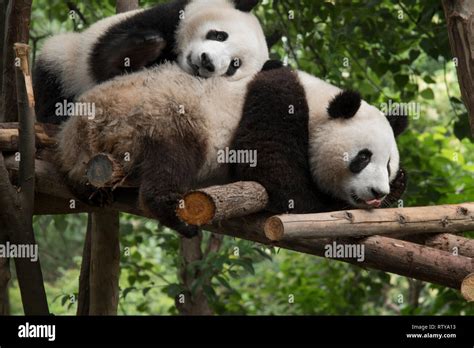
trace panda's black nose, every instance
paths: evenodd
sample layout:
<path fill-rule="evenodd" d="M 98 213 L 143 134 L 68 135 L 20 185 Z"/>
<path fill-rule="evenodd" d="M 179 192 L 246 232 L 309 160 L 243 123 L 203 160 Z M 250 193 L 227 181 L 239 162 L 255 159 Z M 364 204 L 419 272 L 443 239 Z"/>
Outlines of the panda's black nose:
<path fill-rule="evenodd" d="M 207 53 L 202 53 L 201 58 L 201 66 L 210 72 L 214 72 L 215 71 L 215 67 L 212 61 L 208 55 Z"/>
<path fill-rule="evenodd" d="M 374 188 L 370 188 L 371 192 L 373 195 L 375 199 L 379 199 L 385 196 L 386 194 Z"/>

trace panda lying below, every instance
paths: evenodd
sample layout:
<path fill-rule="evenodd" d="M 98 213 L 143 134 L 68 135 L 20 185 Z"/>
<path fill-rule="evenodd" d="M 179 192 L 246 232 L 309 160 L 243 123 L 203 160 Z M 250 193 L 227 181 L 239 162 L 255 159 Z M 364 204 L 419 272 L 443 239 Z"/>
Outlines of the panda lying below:
<path fill-rule="evenodd" d="M 373 208 L 390 203 L 404 192 L 406 175 L 399 168 L 399 156 L 395 138 L 406 126 L 406 118 L 398 118 L 389 121 L 379 110 L 363 101 L 357 93 L 346 92 L 306 73 L 278 67 L 271 69 L 275 63 L 266 63 L 266 70 L 256 75 L 231 82 L 218 77 L 202 79 L 191 76 L 173 64 L 164 64 L 159 67 L 116 78 L 92 89 L 81 97 L 79 101 L 96 103 L 97 114 L 93 120 L 82 117 L 73 117 L 66 123 L 59 136 L 58 161 L 61 170 L 74 191 L 87 200 L 92 191 L 86 184 L 85 167 L 90 158 L 100 152 L 110 153 L 121 162 L 125 172 L 140 179 L 139 196 L 140 205 L 165 225 L 189 237 L 197 233 L 198 227 L 184 224 L 176 216 L 177 205 L 183 193 L 194 188 L 240 180 L 256 180 L 268 190 L 270 201 L 268 209 L 275 213 L 287 212 L 290 199 L 296 203 L 293 212 L 317 212 L 348 207 Z M 218 162 L 218 151 L 229 147 L 258 150 L 258 166 L 253 168 L 243 164 L 233 165 Z M 290 106 L 294 108 L 294 113 L 289 113 Z"/>
<path fill-rule="evenodd" d="M 260 72 L 249 85 L 241 120 L 235 133 L 231 148 L 235 150 L 256 151 L 259 165 L 253 166 L 243 163 L 231 164 L 231 176 L 234 181 L 257 181 L 265 187 L 269 195 L 269 203 L 265 209 L 275 213 L 289 212 L 304 213 L 340 210 L 352 207 L 369 208 L 387 207 L 400 199 L 406 188 L 406 174 L 399 166 L 399 155 L 393 135 L 398 136 L 407 126 L 409 118 L 390 116 L 386 119 L 380 111 L 364 102 L 357 92 L 343 91 L 303 72 L 296 72 L 283 67 L 280 61 L 268 61 Z"/>

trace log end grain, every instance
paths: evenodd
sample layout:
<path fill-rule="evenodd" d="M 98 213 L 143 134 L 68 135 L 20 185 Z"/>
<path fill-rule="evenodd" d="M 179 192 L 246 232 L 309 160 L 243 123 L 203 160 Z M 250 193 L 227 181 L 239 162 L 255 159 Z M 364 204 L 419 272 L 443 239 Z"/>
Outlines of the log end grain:
<path fill-rule="evenodd" d="M 195 225 L 200 226 L 208 224 L 212 221 L 215 215 L 216 211 L 216 207 L 212 197 L 201 191 L 193 191 L 195 192 L 190 192 L 185 195 L 182 202 L 178 207 L 176 212 L 179 218 L 183 221 L 191 225 Z"/>
<path fill-rule="evenodd" d="M 467 276 L 464 279 L 461 284 L 461 293 L 465 299 L 469 302 L 474 302 L 474 273 L 472 273 Z"/>
<path fill-rule="evenodd" d="M 278 241 L 282 239 L 284 235 L 284 225 L 280 218 L 276 216 L 273 216 L 266 220 L 264 227 L 264 231 L 267 238 L 273 241 Z"/>

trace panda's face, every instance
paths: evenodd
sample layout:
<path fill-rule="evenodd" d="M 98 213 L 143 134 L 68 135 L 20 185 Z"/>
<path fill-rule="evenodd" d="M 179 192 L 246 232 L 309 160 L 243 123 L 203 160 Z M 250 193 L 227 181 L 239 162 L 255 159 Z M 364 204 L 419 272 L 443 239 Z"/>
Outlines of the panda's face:
<path fill-rule="evenodd" d="M 189 73 L 206 78 L 214 76 L 223 76 L 233 80 L 237 80 L 252 75 L 260 70 L 268 57 L 268 50 L 263 32 L 257 20 L 252 14 L 244 12 L 231 8 L 211 9 L 204 10 L 184 20 L 178 31 L 178 62 L 183 69 Z"/>
<path fill-rule="evenodd" d="M 364 102 L 359 103 L 359 107 L 354 115 L 347 118 L 343 117 L 334 117 L 311 131 L 315 133 L 311 140 L 311 169 L 316 182 L 321 189 L 355 207 L 368 209 L 382 206 L 386 197 L 390 194 L 390 183 L 396 178 L 399 167 L 399 155 L 394 133 L 386 117 L 376 108 Z"/>

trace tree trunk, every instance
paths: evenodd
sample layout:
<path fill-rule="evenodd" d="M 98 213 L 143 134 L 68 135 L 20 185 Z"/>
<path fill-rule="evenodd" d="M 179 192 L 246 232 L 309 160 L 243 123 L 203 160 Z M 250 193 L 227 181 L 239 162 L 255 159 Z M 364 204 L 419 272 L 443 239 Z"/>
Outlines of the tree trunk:
<path fill-rule="evenodd" d="M 461 91 L 462 97 L 470 118 L 471 132 L 474 137 L 474 1 L 468 0 L 443 0 L 443 5 L 447 21 L 448 33 L 452 52 L 455 59 Z"/>
<path fill-rule="evenodd" d="M 205 280 L 201 278 L 201 286 L 196 287 L 193 294 L 192 289 L 193 283 L 203 276 L 199 269 L 190 270 L 190 265 L 194 262 L 202 260 L 204 256 L 201 249 L 202 233 L 199 233 L 199 235 L 190 239 L 180 236 L 180 256 L 179 277 L 181 284 L 185 289 L 184 293 L 179 295 L 175 300 L 177 308 L 180 314 L 185 315 L 210 315 L 213 313 L 210 307 L 202 285 L 206 284 Z"/>
<path fill-rule="evenodd" d="M 0 0 L 0 122 L 3 122 L 3 104 L 4 100 L 3 95 L 3 76 L 4 58 L 5 60 L 4 53 L 5 37 L 6 31 L 7 9 L 9 0 Z"/>
<path fill-rule="evenodd" d="M 139 8 L 139 0 L 117 0 L 116 5 L 116 11 L 117 13 L 121 13 L 130 11 L 135 10 Z"/>
<path fill-rule="evenodd" d="M 3 115 L 3 122 L 18 121 L 17 98 L 15 84 L 15 58 L 13 48 L 14 43 L 28 43 L 32 0 L 10 0 L 8 11 L 7 30 L 4 51 L 3 82 L 3 104 L 3 110 L 0 110 L 0 115 Z"/>

